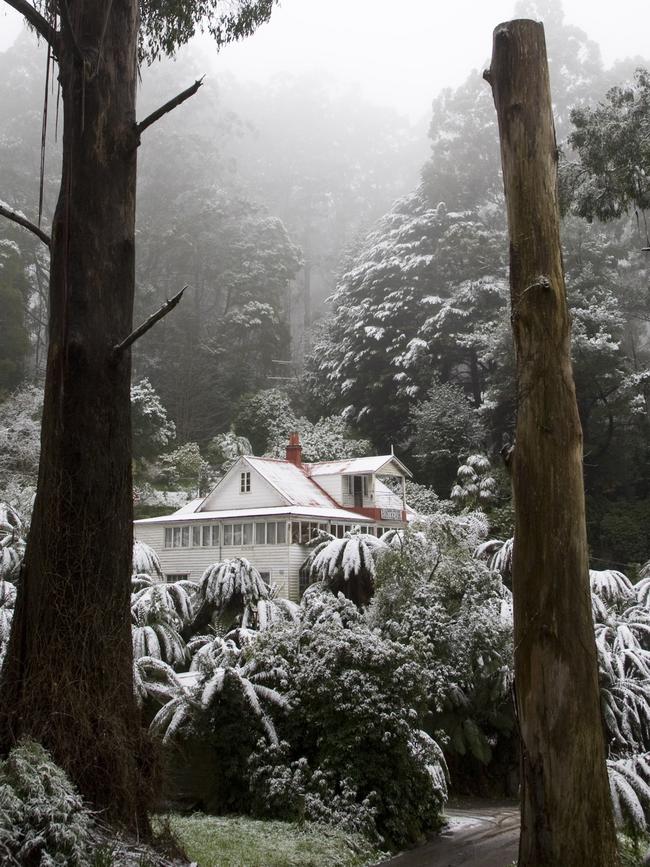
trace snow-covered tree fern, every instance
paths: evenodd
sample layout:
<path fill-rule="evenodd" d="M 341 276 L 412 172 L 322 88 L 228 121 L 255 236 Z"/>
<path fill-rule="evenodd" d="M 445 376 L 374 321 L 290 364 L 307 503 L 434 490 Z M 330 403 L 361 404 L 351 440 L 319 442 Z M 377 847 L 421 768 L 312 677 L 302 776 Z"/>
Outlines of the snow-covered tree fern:
<path fill-rule="evenodd" d="M 271 588 L 265 583 L 257 569 L 245 558 L 235 558 L 230 560 L 215 563 L 207 568 L 200 580 L 195 605 L 192 627 L 192 633 L 202 630 L 210 623 L 223 632 L 228 630 L 238 618 L 256 616 L 258 603 L 271 598 Z"/>
<path fill-rule="evenodd" d="M 590 570 L 589 573 L 591 590 L 603 599 L 606 604 L 623 603 L 633 600 L 635 596 L 635 590 L 632 584 L 629 580 L 622 572 L 615 570 Z"/>
<path fill-rule="evenodd" d="M 153 579 L 164 580 L 161 564 L 157 553 L 152 547 L 141 541 L 136 539 L 133 544 L 132 573 L 135 576 L 146 575 Z"/>
<path fill-rule="evenodd" d="M 0 502 L 0 580 L 5 579 L 14 581 L 18 576 L 25 550 L 24 527 L 21 517 L 13 507 L 5 502 Z"/>
<path fill-rule="evenodd" d="M 186 690 L 184 694 L 178 694 L 160 709 L 151 725 L 152 732 L 163 736 L 163 742 L 168 742 L 184 726 L 197 722 L 199 717 L 211 714 L 220 702 L 227 701 L 228 687 L 235 689 L 241 696 L 252 715 L 256 718 L 270 742 L 278 743 L 277 734 L 272 719 L 264 706 L 271 705 L 283 709 L 287 708 L 288 702 L 280 693 L 262 683 L 264 675 L 257 671 L 254 663 L 246 661 L 242 650 L 232 641 L 216 636 L 212 642 L 204 643 L 193 658 L 191 668 L 198 676 L 197 685 Z"/>
<path fill-rule="evenodd" d="M 132 618 L 133 657 L 136 660 L 142 657 L 151 657 L 162 660 L 173 666 L 181 667 L 188 661 L 189 655 L 184 641 L 177 629 L 177 621 L 164 616 L 157 618 L 150 610 L 146 612 L 137 612 Z"/>
<path fill-rule="evenodd" d="M 389 547 L 384 541 L 369 534 L 353 533 L 346 533 L 343 538 L 328 537 L 316 544 L 303 565 L 303 569 L 308 570 L 312 578 L 319 580 L 334 593 L 341 592 L 358 605 L 367 605 L 374 591 L 377 558 L 388 551 Z"/>
<path fill-rule="evenodd" d="M 462 508 L 469 509 L 483 508 L 493 502 L 497 495 L 497 484 L 491 473 L 491 466 L 489 460 L 485 455 L 474 454 L 469 456 L 457 471 L 457 482 L 452 488 L 450 498 Z"/>
<path fill-rule="evenodd" d="M 162 619 L 175 624 L 180 628 L 184 627 L 190 623 L 193 615 L 192 600 L 198 590 L 197 583 L 185 580 L 172 583 L 158 583 L 143 587 L 132 594 L 131 603 L 131 611 L 135 622 L 148 622 L 152 619 L 157 620 Z"/>
<path fill-rule="evenodd" d="M 611 796 L 616 824 L 619 828 L 641 834 L 647 830 L 650 817 L 650 753 L 647 752 L 613 760 L 607 762 Z"/>
<path fill-rule="evenodd" d="M 475 557 L 478 559 L 486 560 L 490 569 L 494 571 L 499 572 L 502 578 L 508 579 L 512 577 L 512 561 L 514 542 L 512 537 L 504 541 L 497 539 L 488 540 L 480 544 L 475 551 Z"/>
<path fill-rule="evenodd" d="M 134 691 L 137 703 L 141 707 L 147 699 L 152 699 L 162 706 L 173 699 L 183 692 L 184 688 L 175 671 L 168 664 L 157 658 L 144 656 L 134 660 Z"/>
<path fill-rule="evenodd" d="M 10 635 L 13 616 L 13 612 L 16 596 L 16 590 L 14 585 L 8 581 L 0 579 L 0 666 L 1 666 L 9 639 Z"/>

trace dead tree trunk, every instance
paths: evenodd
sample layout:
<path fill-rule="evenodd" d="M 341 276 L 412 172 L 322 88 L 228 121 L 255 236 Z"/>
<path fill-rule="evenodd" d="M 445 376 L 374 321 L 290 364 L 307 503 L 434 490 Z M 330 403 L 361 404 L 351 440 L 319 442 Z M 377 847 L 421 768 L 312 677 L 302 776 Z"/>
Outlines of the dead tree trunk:
<path fill-rule="evenodd" d="M 515 633 L 515 679 L 522 752 L 522 821 L 518 867 L 611 867 L 618 863 L 601 725 L 596 653 L 590 601 L 582 467 L 582 436 L 577 408 L 570 355 L 570 322 L 567 308 L 560 243 L 557 192 L 557 157 L 543 25 L 520 19 L 495 28 L 491 70 L 484 75 L 491 84 L 498 117 L 510 239 L 511 316 L 516 356 L 518 411 L 513 476 L 515 507 L 515 540 L 513 570 Z"/>
<path fill-rule="evenodd" d="M 113 348 L 131 332 L 134 288 L 134 237 L 137 135 L 135 108 L 137 72 L 138 3 L 133 0 L 73 0 L 61 4 L 61 32 L 52 34 L 37 20 L 58 59 L 64 109 L 62 183 L 52 229 L 49 341 L 38 489 L 14 621 L 1 683 L 0 744 L 5 752 L 20 736 L 29 735 L 42 742 L 72 777 L 84 795 L 109 818 L 141 829 L 146 821 L 140 726 L 133 694 L 129 602 L 132 547 L 132 501 L 130 399 L 130 351 L 116 354 Z"/>

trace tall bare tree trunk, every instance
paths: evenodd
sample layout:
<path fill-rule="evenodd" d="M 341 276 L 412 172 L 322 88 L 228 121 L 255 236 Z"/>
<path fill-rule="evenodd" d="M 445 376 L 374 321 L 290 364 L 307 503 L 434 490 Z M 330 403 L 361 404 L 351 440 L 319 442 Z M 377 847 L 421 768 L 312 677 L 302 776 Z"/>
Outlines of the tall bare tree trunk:
<path fill-rule="evenodd" d="M 515 510 L 515 540 L 513 570 L 515 633 L 515 679 L 522 752 L 522 823 L 518 867 L 612 867 L 618 863 L 601 725 L 596 653 L 590 601 L 582 465 L 582 436 L 577 408 L 570 355 L 570 329 L 561 256 L 557 191 L 557 157 L 543 25 L 520 19 L 495 28 L 491 70 L 484 75 L 491 84 L 498 116 L 510 238 L 511 317 L 515 344 L 518 399 L 517 435 L 513 466 Z"/>
<path fill-rule="evenodd" d="M 130 351 L 115 358 L 112 348 L 131 331 L 134 287 L 134 234 L 137 144 L 135 108 L 137 64 L 138 3 L 134 0 L 74 0 L 62 5 L 62 32 L 57 48 L 64 109 L 62 183 L 53 225 L 48 353 L 38 489 L 11 637 L 1 681 L 0 743 L 5 751 L 23 734 L 39 739 L 68 771 L 84 795 L 109 818 L 135 828 L 146 822 L 140 727 L 133 695 L 129 591 L 132 549 L 132 507 L 130 393 Z"/>

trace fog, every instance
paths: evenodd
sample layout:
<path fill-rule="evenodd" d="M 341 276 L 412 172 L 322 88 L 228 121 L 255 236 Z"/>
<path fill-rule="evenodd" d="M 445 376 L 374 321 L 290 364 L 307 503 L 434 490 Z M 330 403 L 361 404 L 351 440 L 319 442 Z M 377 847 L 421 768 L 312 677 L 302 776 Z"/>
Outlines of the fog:
<path fill-rule="evenodd" d="M 443 3 L 432 0 L 324 0 L 282 0 L 269 21 L 249 40 L 225 48 L 214 61 L 217 74 L 228 72 L 259 83 L 277 74 L 320 74 L 324 82 L 345 81 L 371 100 L 397 109 L 416 119 L 428 114 L 432 98 L 444 87 L 460 85 L 471 69 L 482 66 L 490 55 L 492 30 L 497 23 L 514 16 L 515 0 L 459 0 Z M 650 25 L 650 4 L 645 0 L 618 0 L 614 14 L 610 3 L 564 0 L 565 22 L 578 26 L 600 45 L 605 65 L 629 56 L 647 54 Z M 12 43 L 20 29 L 20 16 L 11 9 L 0 16 L 0 51 Z"/>

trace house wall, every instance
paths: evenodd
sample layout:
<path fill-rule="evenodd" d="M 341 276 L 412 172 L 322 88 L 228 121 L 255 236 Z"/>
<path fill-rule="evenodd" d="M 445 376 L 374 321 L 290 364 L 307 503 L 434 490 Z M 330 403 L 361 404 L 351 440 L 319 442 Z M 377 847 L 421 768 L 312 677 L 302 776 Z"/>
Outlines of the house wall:
<path fill-rule="evenodd" d="M 240 460 L 214 489 L 201 507 L 201 511 L 211 511 L 237 509 L 251 509 L 283 506 L 287 504 L 280 494 L 250 465 Z M 251 490 L 247 493 L 241 493 L 240 486 L 241 472 L 251 472 Z"/>
<path fill-rule="evenodd" d="M 278 585 L 279 596 L 298 601 L 298 570 L 306 556 L 306 546 L 288 544 L 235 546 L 236 545 L 203 547 L 164 548 L 164 524 L 150 524 L 134 524 L 134 534 L 136 538 L 151 546 L 159 556 L 164 575 L 177 574 L 187 575 L 190 580 L 199 581 L 203 573 L 210 565 L 223 560 L 238 557 L 247 559 L 261 572 L 270 571 L 270 582 Z M 289 572 L 296 560 L 300 561 L 297 567 L 294 566 L 295 575 Z M 304 553 L 298 554 L 292 549 L 300 549 Z M 219 523 L 206 521 L 201 524 Z M 187 525 L 199 523 L 194 520 Z M 178 523 L 174 526 L 186 526 Z"/>
<path fill-rule="evenodd" d="M 342 476 L 338 474 L 336 475 L 320 475 L 314 476 L 312 480 L 317 484 L 338 503 L 343 503 L 343 497 Z"/>

